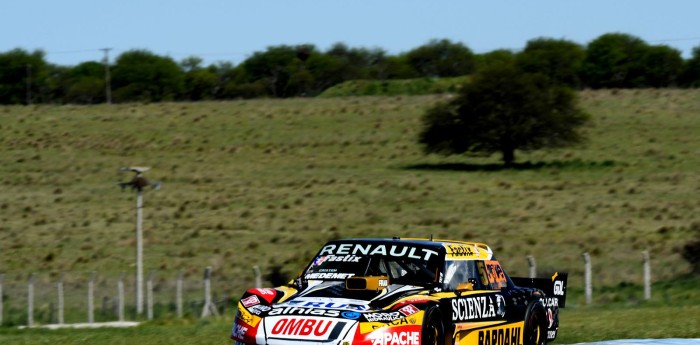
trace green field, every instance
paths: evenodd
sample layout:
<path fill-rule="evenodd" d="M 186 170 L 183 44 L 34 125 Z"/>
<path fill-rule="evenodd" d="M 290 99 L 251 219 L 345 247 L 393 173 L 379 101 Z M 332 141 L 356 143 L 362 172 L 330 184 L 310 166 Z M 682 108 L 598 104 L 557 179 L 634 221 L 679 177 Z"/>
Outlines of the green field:
<path fill-rule="evenodd" d="M 133 273 L 134 192 L 122 191 L 114 184 L 132 177 L 117 171 L 120 166 L 141 165 L 153 167 L 146 175 L 163 183 L 163 189 L 145 193 L 146 270 L 158 270 L 160 277 L 172 277 L 182 268 L 190 279 L 199 278 L 205 266 L 213 266 L 218 288 L 236 295 L 253 284 L 252 265 L 259 264 L 266 272 L 279 265 L 287 276 L 295 275 L 325 240 L 343 237 L 418 236 L 484 241 L 492 246 L 511 276 L 528 275 L 526 255 L 534 255 L 543 274 L 557 270 L 570 272 L 569 285 L 574 289 L 582 287 L 583 253 L 590 252 L 594 267 L 594 304 L 618 303 L 622 308 L 637 308 L 642 291 L 625 288 L 642 284 L 641 251 L 650 250 L 655 283 L 671 282 L 689 273 L 691 267 L 680 257 L 680 248 L 700 233 L 700 147 L 700 90 L 608 90 L 581 92 L 582 106 L 592 115 L 593 125 L 586 129 L 590 139 L 585 146 L 556 151 L 516 152 L 520 166 L 502 170 L 499 157 L 445 157 L 423 155 L 416 139 L 424 109 L 449 96 L 361 97 L 97 106 L 0 106 L 0 268 L 6 284 L 24 282 L 30 271 L 38 272 L 47 285 L 62 271 L 83 275 L 96 269 L 104 280 L 123 271 Z M 142 331 L 156 338 L 171 331 L 187 338 L 199 332 L 218 334 L 217 322 L 205 325 L 145 327 Z M 697 287 L 685 302 L 646 307 L 667 315 L 688 307 L 697 320 L 700 298 Z M 596 318 L 587 307 L 571 311 L 572 323 Z M 142 332 L 132 331 L 82 331 L 86 338 Z M 700 336 L 697 328 L 675 334 Z M 655 298 L 662 298 L 666 284 L 655 290 Z M 573 305 L 583 305 L 581 294 L 572 297 Z M 227 322 L 221 322 L 224 334 L 228 332 Z"/>

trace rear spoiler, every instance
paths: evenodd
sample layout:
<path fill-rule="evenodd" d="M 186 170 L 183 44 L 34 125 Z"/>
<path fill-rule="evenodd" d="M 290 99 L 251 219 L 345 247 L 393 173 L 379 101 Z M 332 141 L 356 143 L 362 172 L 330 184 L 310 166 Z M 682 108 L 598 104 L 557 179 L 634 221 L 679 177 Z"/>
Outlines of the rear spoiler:
<path fill-rule="evenodd" d="M 516 286 L 536 288 L 541 290 L 545 293 L 547 298 L 552 298 L 557 299 L 557 305 L 561 308 L 565 307 L 568 275 L 567 273 L 554 273 L 551 279 L 545 278 L 533 278 L 511 277 L 511 279 Z"/>

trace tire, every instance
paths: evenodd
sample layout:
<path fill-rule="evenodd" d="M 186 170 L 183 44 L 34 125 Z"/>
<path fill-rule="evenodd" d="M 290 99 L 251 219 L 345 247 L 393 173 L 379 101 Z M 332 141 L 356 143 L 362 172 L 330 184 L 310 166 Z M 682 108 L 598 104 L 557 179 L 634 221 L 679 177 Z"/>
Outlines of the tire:
<path fill-rule="evenodd" d="M 422 334 L 422 340 L 421 345 L 444 345 L 445 339 L 444 326 L 442 321 L 441 312 L 437 306 L 433 306 L 426 309 L 423 321 Z"/>
<path fill-rule="evenodd" d="M 525 315 L 524 322 L 523 345 L 545 345 L 546 343 L 547 326 L 546 321 L 545 309 L 539 301 L 532 301 L 528 306 Z"/>

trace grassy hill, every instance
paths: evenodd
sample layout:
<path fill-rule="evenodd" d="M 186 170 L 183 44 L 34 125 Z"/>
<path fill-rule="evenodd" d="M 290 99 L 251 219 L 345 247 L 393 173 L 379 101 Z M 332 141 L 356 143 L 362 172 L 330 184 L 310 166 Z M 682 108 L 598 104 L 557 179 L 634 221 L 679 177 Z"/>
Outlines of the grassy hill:
<path fill-rule="evenodd" d="M 190 277 L 200 277 L 204 266 L 213 266 L 215 275 L 234 294 L 253 284 L 252 264 L 259 264 L 266 272 L 278 265 L 287 275 L 296 274 L 326 240 L 343 237 L 417 236 L 473 240 L 491 244 L 511 275 L 527 275 L 527 255 L 535 255 L 541 272 L 569 271 L 571 287 L 582 286 L 583 251 L 592 254 L 595 287 L 641 284 L 641 250 L 651 251 L 654 281 L 663 281 L 689 273 L 689 265 L 679 256 L 680 247 L 700 232 L 700 151 L 697 138 L 700 131 L 700 90 L 582 91 L 583 106 L 592 114 L 594 125 L 587 130 L 591 141 L 583 147 L 558 151 L 517 152 L 520 168 L 502 170 L 497 156 L 480 158 L 424 156 L 416 142 L 423 110 L 447 96 L 360 97 L 100 106 L 0 106 L 0 272 L 6 272 L 5 280 L 24 281 L 31 270 L 54 278 L 60 271 L 83 272 L 98 270 L 104 276 L 133 271 L 135 193 L 121 190 L 114 183 L 132 178 L 117 171 L 120 166 L 137 165 L 153 167 L 146 176 L 162 182 L 163 189 L 145 193 L 145 269 L 159 270 L 159 277 L 174 277 L 176 269 L 184 269 Z M 597 300 L 637 298 L 627 295 L 597 296 Z"/>

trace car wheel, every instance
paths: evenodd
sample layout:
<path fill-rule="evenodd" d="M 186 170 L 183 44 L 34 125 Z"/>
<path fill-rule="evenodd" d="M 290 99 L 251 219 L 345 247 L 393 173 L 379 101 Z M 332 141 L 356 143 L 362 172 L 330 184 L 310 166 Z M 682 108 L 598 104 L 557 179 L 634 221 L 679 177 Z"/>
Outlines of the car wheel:
<path fill-rule="evenodd" d="M 422 329 L 422 345 L 444 345 L 444 328 L 439 307 L 433 306 L 426 309 Z"/>
<path fill-rule="evenodd" d="M 537 301 L 533 301 L 528 305 L 524 322 L 523 345 L 546 345 L 546 333 L 547 329 L 544 308 L 541 303 Z"/>

